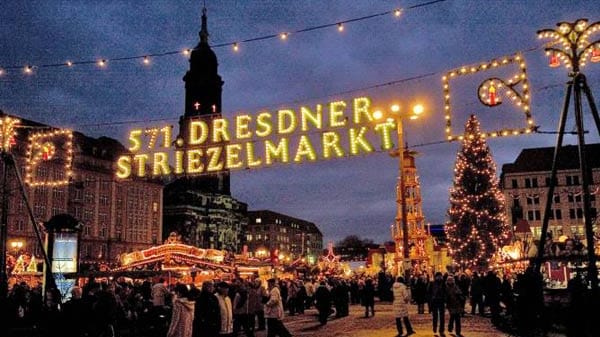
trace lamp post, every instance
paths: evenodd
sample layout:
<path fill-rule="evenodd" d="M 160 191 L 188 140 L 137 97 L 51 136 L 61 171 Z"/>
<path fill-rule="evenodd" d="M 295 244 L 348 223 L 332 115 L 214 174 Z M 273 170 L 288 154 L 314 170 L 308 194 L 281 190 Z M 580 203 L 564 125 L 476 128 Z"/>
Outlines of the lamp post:
<path fill-rule="evenodd" d="M 381 110 L 373 111 L 373 118 L 376 120 L 386 117 L 388 121 L 395 123 L 396 127 L 398 143 L 397 149 L 390 152 L 390 156 L 398 156 L 398 181 L 396 189 L 396 201 L 397 205 L 395 221 L 396 228 L 402 228 L 402 246 L 403 270 L 406 281 L 410 275 L 411 264 L 409 252 L 409 232 L 407 218 L 405 192 L 404 159 L 404 153 L 405 149 L 403 135 L 403 119 L 407 117 L 412 120 L 416 119 L 423 113 L 424 109 L 423 105 L 417 104 L 413 106 L 410 114 L 405 114 L 400 111 L 401 109 L 397 103 L 390 107 L 390 113 L 384 114 Z"/>
<path fill-rule="evenodd" d="M 18 255 L 22 248 L 24 244 L 23 241 L 17 240 L 13 241 L 11 241 L 10 245 L 12 249 L 13 249 L 15 253 L 15 257 L 18 257 Z"/>
<path fill-rule="evenodd" d="M 556 29 L 546 29 L 538 31 L 538 38 L 548 38 L 555 40 L 553 44 L 545 49 L 547 54 L 550 58 L 550 67 L 559 67 L 563 63 L 567 69 L 572 69 L 568 74 L 570 78 L 567 84 L 566 93 L 560 118 L 556 145 L 554 152 L 550 182 L 546 201 L 536 265 L 537 271 L 541 266 L 548 227 L 549 219 L 555 186 L 559 157 L 559 151 L 561 147 L 570 103 L 571 95 L 574 95 L 574 115 L 576 124 L 578 141 L 579 166 L 582 179 L 583 211 L 588 251 L 588 278 L 595 294 L 598 289 L 598 273 L 594 248 L 594 239 L 589 186 L 593 181 L 590 168 L 587 164 L 585 145 L 582 102 L 582 90 L 585 95 L 600 136 L 600 117 L 585 76 L 581 71 L 589 58 L 592 62 L 600 62 L 600 40 L 588 41 L 590 35 L 600 30 L 600 22 L 589 24 L 587 19 L 579 19 L 572 23 L 566 22 L 559 22 Z"/>

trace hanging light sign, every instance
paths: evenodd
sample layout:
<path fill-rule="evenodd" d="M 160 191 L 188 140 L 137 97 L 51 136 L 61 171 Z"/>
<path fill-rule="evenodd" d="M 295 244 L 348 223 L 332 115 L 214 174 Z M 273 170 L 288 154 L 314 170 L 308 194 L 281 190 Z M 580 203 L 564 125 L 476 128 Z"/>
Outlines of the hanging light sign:
<path fill-rule="evenodd" d="M 536 129 L 530 110 L 530 97 L 529 86 L 525 62 L 521 54 L 517 54 L 470 66 L 464 66 L 449 71 L 442 77 L 443 85 L 445 119 L 446 121 L 446 136 L 449 141 L 461 140 L 464 136 L 457 132 L 452 132 L 452 109 L 450 87 L 451 82 L 457 78 L 478 73 L 491 71 L 512 65 L 516 70 L 513 76 L 498 76 L 488 78 L 481 82 L 477 89 L 477 95 L 480 102 L 487 107 L 494 108 L 500 106 L 503 102 L 503 97 L 506 98 L 506 102 L 524 114 L 525 124 L 520 127 L 506 127 L 494 130 L 488 130 L 481 133 L 485 137 L 496 137 L 513 135 L 528 134 Z"/>
<path fill-rule="evenodd" d="M 236 169 L 265 167 L 277 164 L 295 164 L 372 153 L 377 145 L 384 150 L 389 150 L 393 145 L 391 138 L 396 126 L 393 120 L 375 124 L 372 112 L 372 100 L 367 97 L 358 97 L 348 101 L 336 101 L 309 107 L 301 106 L 299 110 L 283 109 L 274 112 L 264 111 L 255 116 L 244 114 L 228 119 L 219 114 L 194 117 L 183 121 L 179 136 L 174 139 L 171 126 L 132 130 L 129 134 L 130 153 L 118 157 L 116 177 L 124 179 L 134 176 L 140 177 L 170 175 L 195 175 Z"/>

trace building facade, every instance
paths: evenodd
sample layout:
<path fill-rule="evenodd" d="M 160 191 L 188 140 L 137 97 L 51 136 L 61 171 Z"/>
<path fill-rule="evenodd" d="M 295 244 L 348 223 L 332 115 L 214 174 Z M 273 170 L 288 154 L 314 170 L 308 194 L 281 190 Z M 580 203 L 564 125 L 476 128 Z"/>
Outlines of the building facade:
<path fill-rule="evenodd" d="M 248 224 L 246 227 L 246 242 L 249 256 L 263 258 L 275 253 L 285 258 L 294 259 L 301 257 L 306 257 L 309 263 L 315 263 L 323 250 L 323 237 L 321 232 L 314 223 L 289 216 L 268 210 L 248 211 Z"/>
<path fill-rule="evenodd" d="M 83 223 L 80 245 L 80 258 L 82 262 L 116 263 L 119 254 L 145 248 L 160 241 L 162 237 L 162 183 L 158 181 L 136 179 L 125 181 L 116 181 L 114 175 L 114 164 L 117 157 L 127 151 L 124 146 L 117 141 L 108 137 L 92 138 L 74 131 L 72 138 L 72 172 L 66 171 L 64 161 L 57 157 L 40 160 L 36 165 L 28 161 L 28 148 L 30 144 L 30 134 L 38 132 L 47 133 L 58 129 L 32 121 L 22 119 L 11 152 L 14 156 L 24 182 L 30 206 L 38 223 L 44 223 L 57 214 L 69 214 Z M 42 249 L 37 242 L 26 204 L 19 192 L 16 176 L 9 169 L 8 174 L 8 248 L 9 254 L 27 253 L 34 254 L 39 257 Z M 68 184 L 53 184 L 52 181 L 68 179 Z M 11 251 L 12 247 L 20 246 L 19 251 Z M 59 147 L 55 153 L 61 152 Z"/>
<path fill-rule="evenodd" d="M 163 239 L 172 232 L 176 232 L 182 236 L 182 240 L 187 244 L 203 248 L 224 249 L 234 252 L 241 252 L 242 230 L 247 221 L 247 205 L 232 197 L 230 191 L 230 175 L 228 169 L 206 174 L 182 176 L 166 186 L 164 192 L 164 224 Z M 221 98 L 223 81 L 219 75 L 217 57 L 208 44 L 208 35 L 206 9 L 203 9 L 200 43 L 190 52 L 190 68 L 183 78 L 185 85 L 185 111 L 179 122 L 179 139 L 189 139 L 189 125 L 194 121 L 202 121 L 211 126 L 212 119 L 221 117 Z M 209 156 L 202 156 L 202 165 L 207 166 Z M 183 144 L 180 149 L 187 150 L 187 144 Z"/>
<path fill-rule="evenodd" d="M 514 230 L 519 220 L 527 220 L 534 240 L 540 236 L 552 166 L 554 147 L 523 149 L 515 161 L 516 162 L 503 165 L 501 176 L 501 187 L 505 196 L 508 215 Z M 561 147 L 559 157 L 556 186 L 552 200 L 551 212 L 549 216 L 549 232 L 553 233 L 553 238 L 557 239 L 561 236 L 578 237 L 582 238 L 585 234 L 583 212 L 582 181 L 579 169 L 579 162 L 578 147 L 573 145 Z M 587 144 L 586 149 L 588 165 L 592 172 L 592 178 L 590 188 L 590 193 L 592 220 L 595 224 L 597 220 L 596 216 L 599 205 L 598 194 L 600 190 L 600 144 Z"/>

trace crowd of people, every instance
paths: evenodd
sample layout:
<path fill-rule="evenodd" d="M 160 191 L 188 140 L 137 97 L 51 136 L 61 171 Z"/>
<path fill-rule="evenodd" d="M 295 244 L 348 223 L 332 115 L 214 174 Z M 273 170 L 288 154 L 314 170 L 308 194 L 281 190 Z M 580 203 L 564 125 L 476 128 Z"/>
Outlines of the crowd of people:
<path fill-rule="evenodd" d="M 40 287 L 31 288 L 25 283 L 15 285 L 10 292 L 4 316 L 8 318 L 9 331 L 28 331 L 27 335 L 48 336 L 62 335 L 67 336 L 111 337 L 118 335 L 184 337 L 228 337 L 241 336 L 254 337 L 256 331 L 267 330 L 267 336 L 292 336 L 281 319 L 285 315 L 302 315 L 306 310 L 314 307 L 318 313 L 316 321 L 324 327 L 331 317 L 341 318 L 349 315 L 349 305 L 363 305 L 366 319 L 376 314 L 376 296 L 381 301 L 391 301 L 398 336 L 408 336 L 415 333 L 409 317 L 408 305 L 416 305 L 418 315 L 431 315 L 432 332 L 442 337 L 446 331 L 460 337 L 463 333 L 461 318 L 468 314 L 491 317 L 491 323 L 501 328 L 508 316 L 520 336 L 530 336 L 541 325 L 544 297 L 541 276 L 530 268 L 524 273 L 499 277 L 494 271 L 450 274 L 435 273 L 431 279 L 428 274 L 415 275 L 406 280 L 383 272 L 374 277 L 267 280 L 266 285 L 259 279 L 250 280 L 236 279 L 230 282 L 218 281 L 204 281 L 200 289 L 192 284 L 167 284 L 164 279 L 133 283 L 124 279 L 100 282 L 90 279 L 86 286 L 72 288 L 70 299 L 62 304 L 60 292 L 49 289 L 43 297 Z M 586 302 L 583 282 L 570 282 L 570 289 L 574 294 L 574 301 Z"/>

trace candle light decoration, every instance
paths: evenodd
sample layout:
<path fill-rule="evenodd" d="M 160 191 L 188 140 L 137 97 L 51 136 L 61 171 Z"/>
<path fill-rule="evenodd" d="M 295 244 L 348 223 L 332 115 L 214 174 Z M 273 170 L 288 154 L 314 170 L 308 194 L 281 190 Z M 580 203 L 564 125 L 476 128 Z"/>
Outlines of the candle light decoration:
<path fill-rule="evenodd" d="M 530 110 L 530 99 L 529 86 L 525 62 L 521 54 L 517 54 L 469 66 L 464 66 L 448 71 L 442 78 L 443 83 L 444 109 L 446 124 L 446 139 L 449 141 L 464 140 L 463 134 L 452 134 L 452 112 L 450 82 L 460 76 L 465 76 L 514 64 L 518 65 L 518 71 L 514 76 L 507 80 L 496 77 L 490 78 L 482 82 L 478 88 L 478 97 L 481 103 L 489 107 L 496 107 L 502 103 L 501 95 L 505 96 L 525 114 L 526 126 L 522 128 L 508 128 L 490 131 L 481 131 L 482 137 L 495 137 L 513 135 L 529 134 L 536 129 Z"/>
<path fill-rule="evenodd" d="M 0 119 L 0 146 L 1 146 L 0 150 L 5 152 L 9 152 L 12 146 L 16 145 L 15 137 L 16 135 L 16 128 L 20 120 L 9 116 L 5 116 Z"/>
<path fill-rule="evenodd" d="M 27 155 L 25 171 L 25 183 L 32 187 L 39 186 L 59 186 L 68 184 L 72 175 L 73 140 L 73 134 L 71 130 L 63 129 L 33 133 L 29 135 L 29 143 L 27 147 Z M 44 166 L 49 170 L 41 170 Z M 56 174 L 49 174 L 52 170 Z"/>
<path fill-rule="evenodd" d="M 577 73 L 581 67 L 585 66 L 588 59 L 593 62 L 600 62 L 600 39 L 591 42 L 587 39 L 593 34 L 600 31 L 600 22 L 589 24 L 587 19 L 579 19 L 573 23 L 565 22 L 559 22 L 556 29 L 544 29 L 537 32 L 539 39 L 552 39 L 553 43 L 546 47 L 546 55 L 550 57 L 550 61 L 549 66 L 554 68 L 558 67 L 563 63 L 567 69 L 571 69 Z"/>

